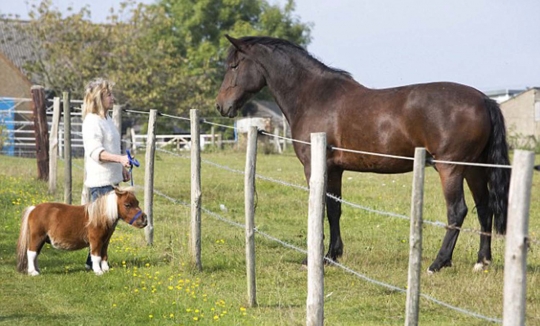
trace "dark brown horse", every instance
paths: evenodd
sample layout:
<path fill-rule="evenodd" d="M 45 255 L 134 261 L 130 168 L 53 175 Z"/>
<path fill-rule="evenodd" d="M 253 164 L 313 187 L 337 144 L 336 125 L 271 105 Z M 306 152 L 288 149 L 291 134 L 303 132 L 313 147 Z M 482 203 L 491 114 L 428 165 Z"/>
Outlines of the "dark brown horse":
<path fill-rule="evenodd" d="M 358 83 L 346 72 L 330 68 L 312 57 L 303 48 L 284 40 L 267 37 L 245 37 L 238 39 L 226 36 L 231 43 L 226 63 L 226 73 L 217 98 L 217 109 L 223 116 L 234 117 L 250 97 L 267 86 L 287 119 L 294 139 L 309 142 L 311 132 L 326 132 L 328 145 L 327 158 L 327 192 L 341 199 L 343 170 L 380 173 L 404 173 L 412 170 L 414 164 L 411 160 L 365 155 L 335 150 L 331 147 L 412 157 L 416 147 L 424 147 L 430 156 L 436 160 L 500 164 L 509 164 L 504 120 L 497 103 L 476 89 L 459 84 L 444 82 L 421 84 L 385 89 L 370 89 Z M 468 210 L 464 198 L 463 180 L 466 180 L 474 199 L 482 232 L 475 271 L 491 263 L 491 236 L 493 219 L 495 215 L 495 228 L 500 234 L 505 232 L 510 171 L 506 169 L 436 163 L 435 167 L 440 176 L 447 208 L 448 228 L 438 255 L 427 271 L 434 272 L 451 265 L 453 252 L 461 227 Z M 335 260 L 342 255 L 343 245 L 340 233 L 341 203 L 327 196 L 327 212 L 330 228 L 330 243 L 326 257 Z M 294 149 L 304 168 L 306 179 L 310 178 L 310 146 L 295 141 Z"/>
<path fill-rule="evenodd" d="M 122 220 L 138 228 L 144 228 L 147 224 L 147 217 L 139 207 L 139 203 L 131 188 L 116 189 L 89 204 L 77 206 L 60 203 L 45 203 L 28 207 L 23 211 L 20 235 L 17 244 L 17 270 L 33 276 L 39 275 L 39 270 L 37 262 L 37 257 L 46 242 L 50 243 L 54 248 L 66 250 L 76 250 L 89 247 L 92 261 L 92 268 L 96 275 L 100 275 L 109 270 L 107 248 L 118 221 Z"/>

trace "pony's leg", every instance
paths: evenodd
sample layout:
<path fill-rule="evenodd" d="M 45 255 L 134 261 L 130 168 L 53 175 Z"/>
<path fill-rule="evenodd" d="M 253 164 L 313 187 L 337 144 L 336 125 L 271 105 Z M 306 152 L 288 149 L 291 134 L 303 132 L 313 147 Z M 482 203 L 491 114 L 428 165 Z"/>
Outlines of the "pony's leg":
<path fill-rule="evenodd" d="M 337 262 L 337 258 L 341 257 L 343 253 L 343 244 L 340 233 L 341 202 L 342 184 L 342 180 L 343 170 L 335 168 L 329 168 L 328 170 L 327 193 L 340 200 L 327 196 L 326 195 L 327 213 L 330 229 L 330 237 L 329 250 L 325 256 Z"/>
<path fill-rule="evenodd" d="M 103 274 L 103 270 L 101 268 L 101 262 L 102 260 L 100 256 L 98 255 L 91 255 L 92 264 L 92 268 L 95 274 L 97 275 L 101 275 Z"/>
<path fill-rule="evenodd" d="M 37 251 L 27 250 L 27 261 L 28 271 L 28 275 L 35 276 L 39 275 L 39 272 L 37 268 Z"/>
<path fill-rule="evenodd" d="M 92 269 L 92 264 L 91 253 L 89 249 L 85 265 L 85 267 L 87 271 Z"/>
<path fill-rule="evenodd" d="M 435 260 L 428 269 L 428 273 L 433 273 L 438 271 L 444 267 L 451 267 L 453 251 L 459 235 L 459 229 L 462 225 L 467 212 L 467 207 L 465 203 L 463 189 L 463 168 L 459 166 L 449 166 L 442 165 L 438 167 L 447 207 L 447 213 L 448 227 L 441 247 Z"/>
<path fill-rule="evenodd" d="M 33 233 L 30 229 L 30 236 L 29 243 L 27 251 L 27 257 L 28 275 L 35 276 L 39 275 L 40 271 L 38 265 L 37 257 L 41 251 L 47 237 L 46 234 L 42 235 Z"/>
<path fill-rule="evenodd" d="M 485 169 L 481 168 L 469 168 L 465 176 L 468 185 L 472 193 L 475 203 L 479 221 L 481 226 L 480 245 L 477 262 L 474 266 L 473 271 L 480 271 L 490 264 L 492 259 L 491 248 L 491 236 L 492 228 L 493 214 L 489 206 L 489 193 L 487 185 L 487 175 Z"/>
<path fill-rule="evenodd" d="M 102 260 L 101 253 L 102 247 L 99 240 L 93 240 L 91 236 L 90 237 L 90 249 L 92 264 L 92 269 L 96 275 L 102 275 L 103 271 L 101 267 Z"/>
<path fill-rule="evenodd" d="M 102 270 L 105 272 L 109 271 L 108 256 L 108 245 L 112 236 L 112 232 L 111 232 L 104 243 L 103 244 L 102 248 L 101 253 L 102 260 L 101 265 Z"/>

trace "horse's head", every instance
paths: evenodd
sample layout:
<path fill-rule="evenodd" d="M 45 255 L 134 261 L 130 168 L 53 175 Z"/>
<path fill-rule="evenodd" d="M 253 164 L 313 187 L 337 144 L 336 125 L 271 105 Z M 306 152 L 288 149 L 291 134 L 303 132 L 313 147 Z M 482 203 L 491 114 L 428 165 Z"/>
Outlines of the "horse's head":
<path fill-rule="evenodd" d="M 254 60 L 253 56 L 252 46 L 242 41 L 242 39 L 235 39 L 227 35 L 227 39 L 232 43 L 226 62 L 226 72 L 216 100 L 216 108 L 222 116 L 235 117 L 238 111 L 251 97 L 262 89 L 266 85 L 266 81 L 262 72 L 261 66 Z"/>
<path fill-rule="evenodd" d="M 148 223 L 147 219 L 147 215 L 143 212 L 139 206 L 139 202 L 135 196 L 134 192 L 128 189 L 115 188 L 115 192 L 117 197 L 118 217 L 123 220 L 127 223 L 136 227 L 140 228 L 144 228 Z"/>

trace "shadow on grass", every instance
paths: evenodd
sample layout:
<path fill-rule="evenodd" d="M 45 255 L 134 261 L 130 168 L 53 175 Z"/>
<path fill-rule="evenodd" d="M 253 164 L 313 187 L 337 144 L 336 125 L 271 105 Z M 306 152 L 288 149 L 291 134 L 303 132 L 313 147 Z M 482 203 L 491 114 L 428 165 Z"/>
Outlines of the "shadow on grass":
<path fill-rule="evenodd" d="M 72 316 L 66 315 L 54 315 L 28 314 L 16 313 L 18 314 L 4 315 L 0 316 L 0 323 L 4 323 L 12 325 L 19 325 L 17 324 L 26 325 L 34 325 L 43 324 L 43 323 L 52 325 L 55 324 L 59 325 L 66 324 L 70 323 L 72 320 Z"/>

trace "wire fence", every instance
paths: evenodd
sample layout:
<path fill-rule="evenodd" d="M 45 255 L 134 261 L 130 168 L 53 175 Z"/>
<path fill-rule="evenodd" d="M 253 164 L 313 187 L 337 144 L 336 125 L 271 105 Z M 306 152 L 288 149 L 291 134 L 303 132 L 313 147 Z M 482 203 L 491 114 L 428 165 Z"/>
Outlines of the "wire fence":
<path fill-rule="evenodd" d="M 346 205 L 373 213 L 402 219 L 409 220 L 409 216 L 380 210 L 376 210 L 365 206 L 349 202 L 328 193 L 327 196 Z M 422 297 L 435 303 L 456 311 L 481 319 L 491 322 L 502 322 L 499 319 L 486 316 L 457 307 L 456 307 L 421 293 Z M 332 260 L 332 264 L 341 268 L 349 273 L 358 277 L 368 282 L 382 286 L 395 291 L 406 292 L 406 290 L 377 280 L 372 279 Z M 413 160 L 415 158 L 388 154 L 360 151 L 336 147 L 329 147 L 334 151 L 341 151 L 363 155 L 372 155 L 396 159 Z M 430 163 L 463 165 L 490 168 L 512 168 L 508 165 L 485 164 L 477 163 L 434 160 L 432 159 Z M 452 225 L 447 225 L 441 222 L 424 220 L 423 222 L 427 224 L 448 229 L 453 228 L 462 231 L 492 236 L 493 234 L 471 229 L 462 228 Z M 285 242 L 261 231 L 256 229 L 255 231 L 261 235 L 286 247 L 306 254 L 305 250 Z M 308 187 L 291 184 L 287 182 L 259 175 L 255 176 L 259 179 L 299 189 L 305 191 L 309 191 Z M 234 226 L 244 228 L 244 225 L 227 219 L 219 214 L 203 208 L 204 212 L 217 219 Z M 276 137 L 286 141 L 295 142 L 311 146 L 310 142 L 279 136 L 260 129 L 260 133 L 270 137 Z M 237 174 L 244 174 L 245 172 L 206 160 L 202 160 L 203 163 Z M 188 204 L 177 199 L 172 198 L 161 191 L 154 189 L 154 193 L 167 199 L 174 203 L 189 206 Z M 179 117 L 166 114 L 158 114 L 161 116 L 169 118 L 189 121 L 189 118 Z M 161 152 L 178 157 L 185 158 L 177 153 L 162 149 L 157 149 Z M 210 122 L 203 119 L 199 123 L 207 123 L 228 128 L 235 128 L 229 126 Z M 124 110 L 127 112 L 142 114 L 148 114 L 144 111 Z M 539 241 L 531 239 L 531 243 L 535 243 Z M 503 236 L 498 236 L 495 238 L 503 238 Z"/>

